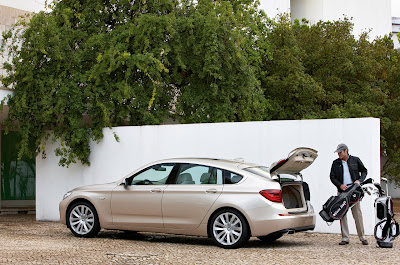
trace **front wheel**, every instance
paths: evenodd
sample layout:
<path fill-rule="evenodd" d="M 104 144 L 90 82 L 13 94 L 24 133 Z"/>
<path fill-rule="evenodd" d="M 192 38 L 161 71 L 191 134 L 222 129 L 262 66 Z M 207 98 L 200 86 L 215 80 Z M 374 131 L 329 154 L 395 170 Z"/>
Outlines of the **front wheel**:
<path fill-rule="evenodd" d="M 69 227 L 71 231 L 75 236 L 82 237 L 92 237 L 98 234 L 100 230 L 100 225 L 96 210 L 90 203 L 86 202 L 78 202 L 73 204 L 68 213 L 68 221 Z"/>
<path fill-rule="evenodd" d="M 217 212 L 211 220 L 209 227 L 211 236 L 215 244 L 220 247 L 228 249 L 238 248 L 244 245 L 249 240 L 250 236 L 250 232 L 246 221 L 242 214 L 236 210 L 232 209 L 225 209 Z"/>

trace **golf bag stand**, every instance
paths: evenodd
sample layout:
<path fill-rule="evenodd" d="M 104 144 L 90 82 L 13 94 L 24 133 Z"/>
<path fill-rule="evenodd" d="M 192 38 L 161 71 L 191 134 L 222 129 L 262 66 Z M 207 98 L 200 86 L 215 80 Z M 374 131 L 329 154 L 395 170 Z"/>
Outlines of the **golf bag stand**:
<path fill-rule="evenodd" d="M 393 202 L 391 196 L 386 196 L 379 183 L 374 184 L 378 189 L 379 193 L 378 194 L 379 197 L 375 200 L 375 214 L 376 224 L 374 230 L 374 235 L 377 241 L 377 247 L 386 248 L 392 248 L 394 239 L 400 234 L 399 225 L 394 218 L 393 206 Z M 382 181 L 386 182 L 386 194 L 388 194 L 387 184 L 387 180 L 385 178 L 381 178 Z"/>

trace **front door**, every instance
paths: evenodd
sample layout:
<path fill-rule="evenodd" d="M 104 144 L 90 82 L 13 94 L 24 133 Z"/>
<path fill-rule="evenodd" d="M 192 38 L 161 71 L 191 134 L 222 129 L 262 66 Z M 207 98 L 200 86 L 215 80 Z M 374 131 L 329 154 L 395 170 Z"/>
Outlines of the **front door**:
<path fill-rule="evenodd" d="M 128 228 L 142 227 L 163 228 L 162 211 L 162 203 L 163 193 L 166 187 L 168 178 L 176 164 L 157 164 L 145 169 L 130 177 L 127 185 L 121 185 L 115 188 L 112 193 L 111 205 L 113 221 L 113 224 L 120 226 L 118 227 L 124 226 Z"/>
<path fill-rule="evenodd" d="M 35 207 L 35 158 L 28 158 L 24 157 L 20 160 L 18 160 L 18 144 L 20 143 L 21 139 L 20 135 L 16 132 L 10 132 L 6 135 L 2 130 L 1 135 L 1 181 L 0 190 L 1 208 L 5 209 L 10 208 L 20 209 L 22 208 L 27 209 Z"/>

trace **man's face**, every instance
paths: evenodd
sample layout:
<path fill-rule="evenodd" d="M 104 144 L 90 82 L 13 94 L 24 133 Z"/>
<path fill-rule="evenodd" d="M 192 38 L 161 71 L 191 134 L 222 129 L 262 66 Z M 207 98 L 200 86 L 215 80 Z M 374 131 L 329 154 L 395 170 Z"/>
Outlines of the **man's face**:
<path fill-rule="evenodd" d="M 339 152 L 338 153 L 339 158 L 345 161 L 347 161 L 348 157 L 348 151 L 347 149 Z"/>

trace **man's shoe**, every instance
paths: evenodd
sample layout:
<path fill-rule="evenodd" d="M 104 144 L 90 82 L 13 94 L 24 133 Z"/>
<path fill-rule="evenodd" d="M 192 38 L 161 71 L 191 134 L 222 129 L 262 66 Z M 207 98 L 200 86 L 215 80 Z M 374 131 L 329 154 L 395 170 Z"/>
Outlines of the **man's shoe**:
<path fill-rule="evenodd" d="M 342 241 L 338 244 L 341 245 L 345 245 L 350 243 L 347 241 Z M 368 242 L 367 241 L 367 243 L 368 243 Z"/>
<path fill-rule="evenodd" d="M 362 244 L 364 245 L 368 245 L 368 241 L 366 240 L 362 240 Z"/>

